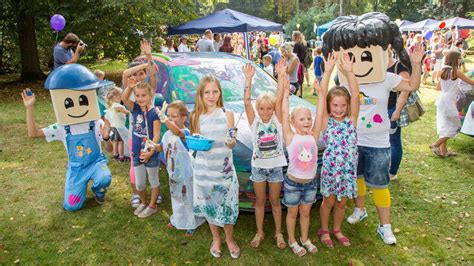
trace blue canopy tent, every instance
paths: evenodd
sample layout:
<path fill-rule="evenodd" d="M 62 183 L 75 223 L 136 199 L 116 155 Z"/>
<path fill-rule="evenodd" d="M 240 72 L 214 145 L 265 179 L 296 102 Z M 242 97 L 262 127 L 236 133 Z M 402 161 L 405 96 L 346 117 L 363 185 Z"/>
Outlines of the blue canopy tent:
<path fill-rule="evenodd" d="M 429 29 L 427 28 L 431 25 L 439 23 L 439 21 L 432 19 L 427 19 L 414 23 L 408 25 L 400 26 L 400 31 L 424 31 Z"/>
<path fill-rule="evenodd" d="M 282 24 L 275 23 L 267 20 L 256 17 L 230 9 L 225 9 L 209 15 L 174 27 L 170 27 L 168 30 L 168 35 L 191 34 L 202 34 L 206 29 L 210 29 L 214 32 L 220 33 L 229 32 L 241 32 L 264 31 L 277 31 L 282 32 L 283 28 Z"/>
<path fill-rule="evenodd" d="M 466 19 L 467 18 L 454 17 L 454 18 L 443 20 L 446 23 L 445 28 L 448 29 L 453 26 L 454 26 L 458 29 L 474 29 L 474 20 Z M 439 24 L 433 24 L 428 27 L 428 30 L 438 30 L 439 28 Z"/>
<path fill-rule="evenodd" d="M 322 25 L 317 27 L 317 36 L 320 36 L 330 28 L 334 22 L 334 20 L 331 21 L 326 23 Z"/>
<path fill-rule="evenodd" d="M 267 20 L 256 17 L 230 9 L 224 9 L 204 17 L 173 27 L 168 28 L 168 35 L 193 34 L 202 34 L 205 30 L 209 29 L 216 33 L 223 33 L 240 32 L 244 33 L 247 56 L 249 59 L 249 43 L 247 33 L 254 31 L 277 31 L 282 32 L 283 28 L 282 24 L 275 23 Z"/>

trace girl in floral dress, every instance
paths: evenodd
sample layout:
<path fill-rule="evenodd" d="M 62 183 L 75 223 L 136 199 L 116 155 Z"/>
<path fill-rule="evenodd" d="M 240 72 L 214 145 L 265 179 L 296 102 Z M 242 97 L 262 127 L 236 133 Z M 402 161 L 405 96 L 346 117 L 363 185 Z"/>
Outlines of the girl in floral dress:
<path fill-rule="evenodd" d="M 325 71 L 321 82 L 321 86 L 315 86 L 319 96 L 318 103 L 318 110 L 322 111 L 322 116 L 318 115 L 317 119 L 322 119 L 323 139 L 327 146 L 323 156 L 323 161 L 321 175 L 321 192 L 324 198 L 320 210 L 321 228 L 318 233 L 323 244 L 330 248 L 333 248 L 333 244 L 329 234 L 329 219 L 331 211 L 334 207 L 334 216 L 333 233 L 341 245 L 346 246 L 350 245 L 350 240 L 341 233 L 341 227 L 344 216 L 347 198 L 351 199 L 357 197 L 357 178 L 356 174 L 358 157 L 357 150 L 356 126 L 359 110 L 359 87 L 355 76 L 353 72 L 353 63 L 348 54 L 339 55 L 335 53 L 329 55 L 327 61 L 325 61 Z M 328 93 L 327 91 L 329 80 L 338 56 L 342 56 L 342 68 L 349 81 L 350 93 L 345 87 L 339 86 L 335 86 Z"/>
<path fill-rule="evenodd" d="M 190 116 L 190 124 L 191 134 L 199 134 L 214 141 L 212 148 L 207 151 L 198 151 L 193 164 L 194 214 L 199 217 L 204 217 L 208 222 L 213 238 L 210 249 L 211 256 L 221 257 L 221 240 L 219 227 L 223 227 L 225 232 L 225 240 L 232 258 L 237 259 L 240 255 L 240 250 L 233 237 L 233 229 L 239 215 L 239 200 L 238 196 L 239 186 L 235 169 L 233 164 L 232 149 L 236 144 L 236 132 L 234 126 L 234 117 L 232 112 L 224 110 L 222 90 L 219 81 L 210 75 L 202 78 L 196 92 L 195 107 Z"/>

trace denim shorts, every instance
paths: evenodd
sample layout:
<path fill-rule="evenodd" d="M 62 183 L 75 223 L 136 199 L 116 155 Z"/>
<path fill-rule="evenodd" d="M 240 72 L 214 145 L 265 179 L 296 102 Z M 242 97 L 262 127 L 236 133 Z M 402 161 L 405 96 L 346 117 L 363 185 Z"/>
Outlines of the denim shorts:
<path fill-rule="evenodd" d="M 150 168 L 158 167 L 160 162 L 159 159 L 159 153 L 156 152 L 153 156 L 151 156 L 149 160 L 145 163 L 141 162 L 139 156 L 135 156 L 135 154 L 132 154 L 133 166 L 138 166 L 144 163 L 145 167 Z"/>
<path fill-rule="evenodd" d="M 283 182 L 284 178 L 283 177 L 283 171 L 282 167 L 278 167 L 269 169 L 253 167 L 252 166 L 250 180 L 256 183 L 263 182 L 275 183 L 279 182 Z"/>
<path fill-rule="evenodd" d="M 358 159 L 357 174 L 359 178 L 364 177 L 365 182 L 367 186 L 377 188 L 384 188 L 388 187 L 389 181 L 389 170 L 391 159 L 391 148 L 376 148 L 372 147 L 358 146 L 358 151 L 359 155 Z"/>
<path fill-rule="evenodd" d="M 312 204 L 316 202 L 317 186 L 317 182 L 316 178 L 309 182 L 304 184 L 295 182 L 285 177 L 283 184 L 284 184 L 284 195 L 282 203 L 288 207 L 296 207 L 302 204 Z"/>

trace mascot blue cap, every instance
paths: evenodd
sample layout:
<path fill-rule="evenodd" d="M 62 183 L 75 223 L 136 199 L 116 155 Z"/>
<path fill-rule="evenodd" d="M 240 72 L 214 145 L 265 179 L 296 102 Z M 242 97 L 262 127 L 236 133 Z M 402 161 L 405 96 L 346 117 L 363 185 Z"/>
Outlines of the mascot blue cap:
<path fill-rule="evenodd" d="M 96 89 L 105 86 L 110 85 L 111 81 L 103 81 L 99 80 L 97 76 L 84 66 L 79 64 L 68 64 L 61 66 L 50 73 L 45 83 L 45 88 L 49 90 L 63 89 L 76 90 L 76 91 Z"/>

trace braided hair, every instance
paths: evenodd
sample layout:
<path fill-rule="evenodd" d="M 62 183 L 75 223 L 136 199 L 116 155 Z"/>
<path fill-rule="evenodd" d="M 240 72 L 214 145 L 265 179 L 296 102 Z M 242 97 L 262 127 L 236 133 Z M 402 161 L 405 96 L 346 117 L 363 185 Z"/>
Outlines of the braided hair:
<path fill-rule="evenodd" d="M 411 72 L 411 63 L 407 52 L 404 47 L 402 37 L 398 27 L 395 23 L 391 21 L 387 15 L 377 12 L 370 12 L 359 16 L 343 16 L 336 18 L 333 24 L 323 36 L 323 44 L 322 48 L 324 57 L 327 58 L 329 53 L 333 51 L 339 51 L 341 46 L 344 49 L 349 49 L 357 46 L 361 48 L 365 48 L 372 45 L 380 45 L 385 51 L 390 44 L 393 50 L 398 56 L 402 64 Z"/>

